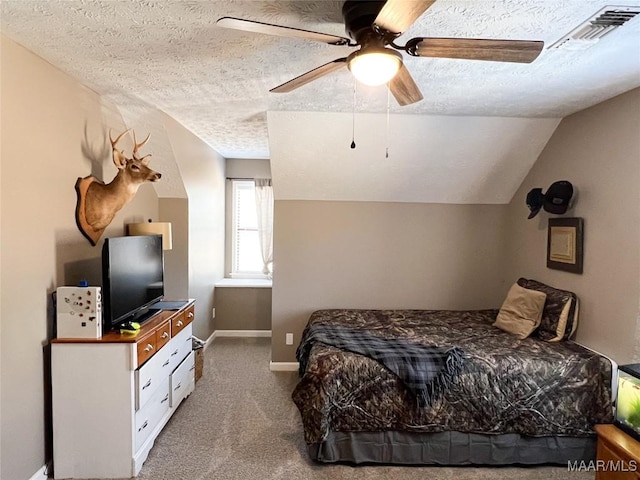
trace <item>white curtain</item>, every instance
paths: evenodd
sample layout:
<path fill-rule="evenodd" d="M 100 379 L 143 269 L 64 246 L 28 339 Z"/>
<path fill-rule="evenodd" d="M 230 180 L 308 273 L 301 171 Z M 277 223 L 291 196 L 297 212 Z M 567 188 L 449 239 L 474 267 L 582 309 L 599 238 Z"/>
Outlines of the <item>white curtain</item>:
<path fill-rule="evenodd" d="M 270 278 L 272 277 L 273 254 L 273 209 L 274 199 L 271 179 L 255 179 L 255 188 L 258 232 L 260 241 L 263 264 L 262 272 Z"/>

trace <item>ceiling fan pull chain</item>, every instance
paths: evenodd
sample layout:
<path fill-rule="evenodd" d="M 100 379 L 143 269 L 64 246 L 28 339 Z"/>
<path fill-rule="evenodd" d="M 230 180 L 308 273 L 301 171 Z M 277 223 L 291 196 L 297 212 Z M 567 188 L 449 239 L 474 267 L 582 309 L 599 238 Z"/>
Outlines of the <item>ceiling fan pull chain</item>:
<path fill-rule="evenodd" d="M 356 99 L 356 94 L 357 82 L 354 77 L 353 99 L 353 105 L 352 126 L 352 141 L 350 146 L 351 150 L 356 148 L 355 137 L 355 121 Z"/>
<path fill-rule="evenodd" d="M 387 88 L 387 100 L 386 121 L 386 151 L 385 158 L 389 158 L 389 134 L 390 112 L 390 90 L 391 89 Z"/>

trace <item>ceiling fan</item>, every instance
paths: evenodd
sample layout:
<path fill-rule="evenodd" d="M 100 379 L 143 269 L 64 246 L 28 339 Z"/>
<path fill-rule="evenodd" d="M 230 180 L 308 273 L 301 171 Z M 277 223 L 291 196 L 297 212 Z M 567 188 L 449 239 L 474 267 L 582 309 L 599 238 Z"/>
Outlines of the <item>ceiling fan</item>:
<path fill-rule="evenodd" d="M 530 63 L 538 57 L 544 45 L 542 41 L 418 37 L 408 40 L 404 46 L 396 44 L 395 40 L 417 20 L 436 0 L 404 0 L 368 1 L 346 0 L 342 8 L 346 32 L 350 38 L 278 25 L 230 17 L 220 18 L 216 23 L 220 27 L 265 34 L 299 38 L 336 45 L 360 48 L 346 57 L 337 59 L 320 66 L 274 88 L 270 92 L 280 93 L 289 92 L 328 74 L 346 66 L 360 82 L 370 85 L 380 85 L 387 83 L 391 93 L 401 106 L 419 102 L 423 96 L 408 70 L 403 63 L 401 51 L 416 57 L 433 57 L 525 63 Z"/>

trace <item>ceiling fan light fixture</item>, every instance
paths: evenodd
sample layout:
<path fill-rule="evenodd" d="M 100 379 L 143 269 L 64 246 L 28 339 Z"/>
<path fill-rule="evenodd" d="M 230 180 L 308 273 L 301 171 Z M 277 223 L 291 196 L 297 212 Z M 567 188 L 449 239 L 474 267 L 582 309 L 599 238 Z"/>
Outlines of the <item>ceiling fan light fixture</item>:
<path fill-rule="evenodd" d="M 397 52 L 388 48 L 378 47 L 366 47 L 353 53 L 347 58 L 348 68 L 357 80 L 365 85 L 376 86 L 384 84 L 390 81 L 397 73 L 402 65 L 402 56 Z"/>

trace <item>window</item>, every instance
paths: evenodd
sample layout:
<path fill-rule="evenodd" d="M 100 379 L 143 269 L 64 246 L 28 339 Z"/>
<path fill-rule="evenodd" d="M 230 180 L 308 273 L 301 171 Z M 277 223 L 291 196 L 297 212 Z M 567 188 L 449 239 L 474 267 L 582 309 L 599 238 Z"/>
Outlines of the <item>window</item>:
<path fill-rule="evenodd" d="M 264 277 L 262 271 L 263 265 L 258 228 L 254 180 L 232 180 L 232 235 L 231 276 L 239 278 L 244 277 L 253 278 Z"/>

